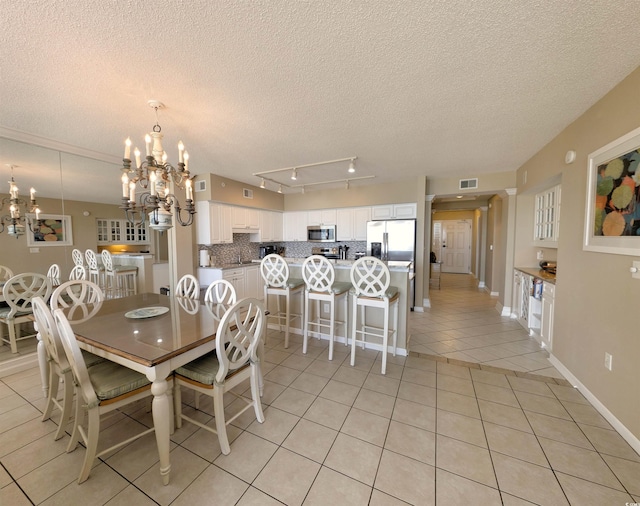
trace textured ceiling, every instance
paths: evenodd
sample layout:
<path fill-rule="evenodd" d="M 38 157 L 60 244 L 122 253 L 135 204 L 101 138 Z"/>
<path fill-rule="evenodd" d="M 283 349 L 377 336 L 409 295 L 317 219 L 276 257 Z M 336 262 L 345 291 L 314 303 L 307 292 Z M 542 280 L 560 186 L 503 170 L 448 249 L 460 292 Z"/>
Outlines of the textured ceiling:
<path fill-rule="evenodd" d="M 16 181 L 38 175 L 42 195 L 56 183 L 43 184 L 62 167 L 65 198 L 117 203 L 119 196 L 118 165 L 127 135 L 140 147 L 156 119 L 146 101 L 157 98 L 167 106 L 158 115 L 169 157 L 175 159 L 180 138 L 190 151 L 192 173 L 211 172 L 257 185 L 260 181 L 252 173 L 357 155 L 357 176 L 376 175 L 376 179 L 354 184 L 370 184 L 423 175 L 430 177 L 473 177 L 483 173 L 515 170 L 640 64 L 640 12 L 637 1 L 391 0 L 332 1 L 144 0 L 60 0 L 20 1 L 0 0 L 3 22 L 0 49 L 0 136 L 30 139 L 74 153 L 88 153 L 101 162 L 55 156 L 51 165 L 10 143 L 0 143 L 0 182 L 8 176 L 7 163 L 17 164 Z M 298 183 L 346 177 L 346 163 L 301 171 Z M 74 184 L 70 171 L 78 169 L 83 176 Z M 281 174 L 282 181 L 291 184 L 286 173 Z"/>

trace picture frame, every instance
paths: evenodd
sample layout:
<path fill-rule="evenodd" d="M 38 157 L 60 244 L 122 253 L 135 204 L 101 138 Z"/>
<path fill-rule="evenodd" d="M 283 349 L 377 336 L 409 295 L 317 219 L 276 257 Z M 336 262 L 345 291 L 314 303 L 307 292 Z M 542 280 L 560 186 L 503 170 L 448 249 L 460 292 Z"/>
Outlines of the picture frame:
<path fill-rule="evenodd" d="M 588 176 L 583 250 L 586 251 L 625 255 L 640 256 L 640 127 L 588 155 Z"/>
<path fill-rule="evenodd" d="M 27 247 L 54 246 L 69 246 L 73 245 L 72 228 L 72 223 L 71 216 L 67 215 L 45 214 L 40 213 L 39 220 L 41 221 L 40 232 L 34 233 L 29 229 L 27 229 Z M 27 214 L 27 218 L 33 223 L 37 222 L 35 214 Z"/>

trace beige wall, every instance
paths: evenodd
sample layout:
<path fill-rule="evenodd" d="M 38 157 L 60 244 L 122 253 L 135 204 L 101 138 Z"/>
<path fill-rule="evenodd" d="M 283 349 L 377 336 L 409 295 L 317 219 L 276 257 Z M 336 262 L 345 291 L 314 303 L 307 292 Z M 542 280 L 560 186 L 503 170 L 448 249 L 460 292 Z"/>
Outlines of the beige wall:
<path fill-rule="evenodd" d="M 522 194 L 561 174 L 562 182 L 562 200 L 560 234 L 557 253 L 558 269 L 555 300 L 553 354 L 636 438 L 640 440 L 640 398 L 637 394 L 640 341 L 638 334 L 637 304 L 640 299 L 640 280 L 632 278 L 628 270 L 634 257 L 582 251 L 585 214 L 588 154 L 640 126 L 640 67 L 562 132 L 517 171 L 518 193 Z M 522 262 L 535 256 L 536 247 L 531 244 L 531 214 L 521 208 L 531 205 L 527 200 L 518 199 L 516 258 Z M 604 368 L 604 352 L 613 354 L 613 371 Z M 575 150 L 577 154 L 575 162 L 569 165 L 564 164 L 565 152 Z"/>
<path fill-rule="evenodd" d="M 459 190 L 459 180 L 477 177 L 472 174 L 454 178 L 428 179 L 427 193 L 440 196 L 446 195 L 471 194 L 490 195 L 498 192 L 506 188 L 516 187 L 516 172 L 512 170 L 505 172 L 500 172 L 478 175 L 478 186 L 477 190 L 467 190 L 463 191 Z"/>
<path fill-rule="evenodd" d="M 201 192 L 194 192 L 194 199 L 197 201 L 210 200 L 234 205 L 258 208 L 263 209 L 284 210 L 284 195 L 279 193 L 223 177 L 209 173 L 211 174 L 198 175 L 196 181 L 197 188 L 197 181 L 205 181 L 206 186 L 206 190 Z M 243 196 L 243 189 L 253 190 L 253 199 L 248 199 Z"/>

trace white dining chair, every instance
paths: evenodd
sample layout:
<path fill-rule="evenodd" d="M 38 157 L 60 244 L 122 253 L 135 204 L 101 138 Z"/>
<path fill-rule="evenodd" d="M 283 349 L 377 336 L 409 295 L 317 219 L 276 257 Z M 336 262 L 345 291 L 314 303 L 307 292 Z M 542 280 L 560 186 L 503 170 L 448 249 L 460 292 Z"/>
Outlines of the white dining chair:
<path fill-rule="evenodd" d="M 126 439 L 98 452 L 101 415 L 115 410 L 152 395 L 151 384 L 145 375 L 128 368 L 107 360 L 87 368 L 73 331 L 62 309 L 55 309 L 52 314 L 68 361 L 73 374 L 77 399 L 71 438 L 66 452 L 74 451 L 80 438 L 87 449 L 78 480 L 79 485 L 87 479 L 96 458 L 113 451 L 141 437 L 154 432 L 154 428 L 147 428 Z M 88 427 L 84 427 L 85 410 L 88 415 Z"/>
<path fill-rule="evenodd" d="M 107 250 L 103 250 L 101 253 L 102 262 L 104 270 L 104 286 L 105 292 L 113 298 L 123 297 L 132 294 L 137 294 L 137 273 L 138 269 L 136 266 L 124 265 L 114 265 L 111 253 Z"/>
<path fill-rule="evenodd" d="M 0 323 L 8 326 L 8 339 L 5 338 L 3 326 L 0 324 L 0 340 L 5 343 L 9 343 L 13 354 L 18 353 L 17 341 L 33 337 L 36 333 L 22 336 L 20 332 L 20 325 L 32 321 L 32 311 L 31 302 L 34 297 L 39 296 L 48 301 L 51 291 L 51 282 L 47 276 L 37 273 L 23 273 L 14 276 L 4 283 L 3 290 L 3 297 L 8 307 L 0 307 Z"/>
<path fill-rule="evenodd" d="M 181 277 L 176 286 L 175 296 L 182 297 L 186 297 L 194 299 L 199 299 L 200 293 L 200 288 L 198 280 L 192 274 L 186 274 Z"/>
<path fill-rule="evenodd" d="M 60 283 L 60 269 L 59 265 L 54 263 L 49 268 L 47 273 L 47 277 L 50 279 L 52 286 L 58 286 Z"/>
<path fill-rule="evenodd" d="M 85 252 L 85 256 L 87 264 L 87 269 L 88 279 L 98 285 L 104 289 L 105 286 L 104 281 L 104 267 L 98 263 L 98 258 L 96 252 L 88 248 Z"/>
<path fill-rule="evenodd" d="M 355 365 L 356 344 L 361 343 L 364 349 L 368 335 L 381 340 L 382 360 L 381 373 L 386 374 L 386 368 L 389 336 L 391 335 L 393 340 L 393 355 L 396 355 L 398 320 L 399 292 L 397 287 L 390 286 L 390 273 L 386 264 L 376 257 L 367 256 L 356 260 L 351 268 L 350 275 L 353 287 L 351 296 L 352 304 L 352 321 L 351 338 L 352 342 L 351 355 L 351 366 Z M 366 322 L 366 318 L 366 307 L 371 308 L 383 309 L 383 323 L 381 327 Z M 389 317 L 391 309 L 393 309 L 394 320 L 392 329 L 389 324 Z M 358 318 L 358 308 L 360 308 L 360 318 Z"/>
<path fill-rule="evenodd" d="M 275 296 L 277 303 L 277 312 L 269 311 L 269 317 L 276 320 L 281 332 L 284 327 L 285 339 L 284 345 L 287 349 L 289 345 L 289 339 L 290 325 L 293 320 L 297 318 L 302 318 L 302 310 L 303 302 L 302 298 L 303 290 L 305 285 L 303 279 L 290 278 L 290 271 L 287 263 L 283 257 L 277 254 L 269 254 L 262 259 L 260 266 L 260 272 L 264 281 L 264 299 L 268 310 L 269 304 L 269 295 Z M 291 299 L 293 295 L 301 295 L 300 300 L 301 312 L 293 314 L 291 310 Z M 281 297 L 285 297 L 285 308 L 284 313 L 281 309 Z"/>
<path fill-rule="evenodd" d="M 83 265 L 74 265 L 74 266 L 71 270 L 69 276 L 69 280 L 85 280 L 86 278 L 86 271 Z"/>
<path fill-rule="evenodd" d="M 96 284 L 87 280 L 70 280 L 63 283 L 54 290 L 53 290 L 49 304 L 52 310 L 60 308 L 68 308 L 66 315 L 69 320 L 76 322 L 81 319 L 72 316 L 75 309 L 82 310 L 83 306 L 90 304 L 96 304 L 105 300 L 105 295 L 102 289 Z M 88 316 L 84 313 L 81 318 L 83 322 Z M 91 311 L 95 312 L 91 306 Z"/>
<path fill-rule="evenodd" d="M 309 333 L 314 333 L 319 339 L 323 332 L 329 337 L 329 360 L 333 360 L 334 340 L 337 326 L 341 325 L 344 331 L 343 335 L 346 346 L 348 342 L 348 332 L 347 328 L 348 312 L 348 296 L 351 284 L 347 282 L 335 282 L 335 270 L 332 264 L 325 256 L 313 255 L 304 260 L 302 267 L 302 273 L 305 284 L 305 298 L 303 332 L 303 353 L 307 354 L 308 338 Z M 343 320 L 336 320 L 338 302 L 342 304 Z M 323 317 L 322 306 L 328 305 L 328 315 Z M 310 305 L 315 300 L 315 310 L 312 316 Z"/>
<path fill-rule="evenodd" d="M 12 277 L 14 275 L 11 269 L 3 265 L 0 265 L 0 282 L 6 281 Z"/>
<path fill-rule="evenodd" d="M 220 279 L 212 282 L 207 288 L 204 298 L 205 302 L 210 302 L 226 304 L 230 305 L 236 302 L 236 293 L 234 287 L 228 280 Z"/>
<path fill-rule="evenodd" d="M 231 452 L 226 427 L 248 409 L 253 408 L 258 422 L 263 424 L 264 418 L 260 397 L 260 376 L 258 348 L 265 330 L 266 323 L 264 307 L 260 300 L 248 298 L 244 298 L 232 305 L 224 315 L 219 325 L 216 335 L 216 350 L 177 369 L 174 374 L 174 410 L 176 418 L 176 427 L 180 429 L 183 419 L 217 435 L 222 454 L 227 455 Z M 215 429 L 182 413 L 181 387 L 189 388 L 200 394 L 207 395 L 213 399 L 215 422 Z M 226 420 L 224 393 L 231 393 L 247 405 Z M 232 390 L 246 380 L 250 381 L 251 401 Z"/>

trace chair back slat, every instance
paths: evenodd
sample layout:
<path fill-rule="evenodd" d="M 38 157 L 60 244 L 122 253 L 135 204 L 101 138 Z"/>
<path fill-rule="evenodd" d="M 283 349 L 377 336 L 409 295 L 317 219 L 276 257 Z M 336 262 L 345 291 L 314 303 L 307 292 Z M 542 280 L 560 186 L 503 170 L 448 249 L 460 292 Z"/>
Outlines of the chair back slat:
<path fill-rule="evenodd" d="M 236 294 L 235 289 L 231 283 L 227 280 L 221 279 L 212 282 L 208 287 L 205 293 L 205 302 L 220 303 L 231 305 L 236 302 Z"/>
<path fill-rule="evenodd" d="M 42 274 L 36 273 L 23 273 L 14 276 L 4 283 L 3 290 L 3 296 L 6 302 L 10 306 L 10 311 L 7 317 L 12 318 L 19 312 L 27 313 L 31 311 L 31 302 L 34 297 L 39 296 L 44 300 L 48 300 L 51 294 L 52 284 L 48 277 Z"/>
<path fill-rule="evenodd" d="M 58 364 L 62 370 L 67 369 L 69 366 L 51 311 L 45 302 L 41 297 L 37 296 L 32 299 L 32 307 L 38 333 L 45 346 L 47 353 L 51 360 Z"/>
<path fill-rule="evenodd" d="M 260 341 L 263 337 L 266 326 L 265 312 L 263 303 L 257 299 L 245 298 L 232 305 L 224 315 L 220 323 L 216 336 L 216 352 L 220 366 L 216 376 L 216 382 L 221 384 L 229 373 L 246 365 L 249 361 L 257 363 L 257 351 Z"/>
<path fill-rule="evenodd" d="M 104 293 L 98 285 L 90 281 L 84 280 L 71 280 L 62 284 L 53 291 L 50 302 L 51 310 L 62 308 L 67 309 L 66 314 L 67 319 L 75 323 L 79 323 L 87 320 L 92 316 L 100 309 L 105 297 Z"/>
<path fill-rule="evenodd" d="M 302 274 L 307 290 L 312 291 L 330 293 L 335 280 L 335 269 L 329 260 L 323 256 L 319 255 L 312 255 L 303 261 L 302 270 Z"/>
<path fill-rule="evenodd" d="M 351 281 L 355 290 L 357 296 L 372 297 L 384 297 L 390 284 L 390 273 L 386 264 L 376 257 L 366 256 L 355 261 L 350 272 Z"/>
<path fill-rule="evenodd" d="M 175 296 L 182 297 L 187 297 L 193 299 L 199 299 L 200 293 L 200 288 L 198 280 L 194 276 L 190 274 L 186 274 L 179 280 L 176 286 L 176 291 Z"/>
<path fill-rule="evenodd" d="M 260 266 L 260 271 L 265 283 L 271 287 L 278 288 L 285 288 L 289 278 L 289 266 L 282 256 L 275 254 L 269 254 L 262 259 Z"/>
<path fill-rule="evenodd" d="M 86 279 L 86 271 L 83 265 L 75 265 L 72 269 L 69 275 L 69 280 L 82 280 Z"/>
<path fill-rule="evenodd" d="M 15 275 L 13 274 L 12 270 L 5 266 L 1 265 L 0 266 L 0 281 L 6 281 Z"/>

